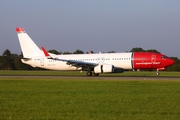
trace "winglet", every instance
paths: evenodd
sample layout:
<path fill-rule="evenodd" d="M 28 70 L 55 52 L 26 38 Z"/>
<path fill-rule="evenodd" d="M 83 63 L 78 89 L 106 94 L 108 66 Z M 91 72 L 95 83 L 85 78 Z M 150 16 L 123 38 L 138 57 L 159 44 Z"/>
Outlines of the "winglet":
<path fill-rule="evenodd" d="M 19 27 L 20 28 L 16 28 L 16 32 L 19 33 L 24 33 L 25 32 L 23 28 Z"/>
<path fill-rule="evenodd" d="M 42 47 L 42 51 L 43 51 L 45 56 L 49 59 L 53 59 L 52 58 L 49 54 L 45 49 L 46 48 Z"/>

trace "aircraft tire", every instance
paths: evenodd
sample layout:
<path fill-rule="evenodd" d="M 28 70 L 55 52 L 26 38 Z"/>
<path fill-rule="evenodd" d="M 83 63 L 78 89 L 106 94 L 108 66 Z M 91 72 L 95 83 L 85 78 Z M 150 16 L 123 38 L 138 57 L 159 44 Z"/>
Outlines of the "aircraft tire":
<path fill-rule="evenodd" d="M 87 71 L 87 76 L 92 76 L 92 72 L 91 71 Z"/>
<path fill-rule="evenodd" d="M 156 75 L 159 76 L 161 74 L 158 72 L 156 72 Z"/>

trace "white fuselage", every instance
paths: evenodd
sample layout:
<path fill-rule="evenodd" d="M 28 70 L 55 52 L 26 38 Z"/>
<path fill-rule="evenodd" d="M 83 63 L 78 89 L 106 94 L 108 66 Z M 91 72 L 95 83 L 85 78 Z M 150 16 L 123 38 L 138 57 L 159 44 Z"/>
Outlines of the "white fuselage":
<path fill-rule="evenodd" d="M 128 53 L 117 53 L 95 54 L 83 54 L 59 55 L 55 55 L 51 57 L 53 57 L 61 59 L 71 60 L 80 61 L 91 63 L 102 64 L 109 64 L 114 65 L 114 67 L 125 69 L 132 69 L 132 53 L 130 52 Z M 57 60 L 51 59 L 47 59 L 47 57 L 43 56 L 41 57 L 37 56 L 39 57 L 34 57 L 30 60 L 27 61 L 23 60 L 22 61 L 22 62 L 30 65 L 34 67 L 38 67 L 53 70 L 79 70 L 82 68 L 78 68 L 71 65 L 67 65 L 67 62 L 65 62 Z"/>

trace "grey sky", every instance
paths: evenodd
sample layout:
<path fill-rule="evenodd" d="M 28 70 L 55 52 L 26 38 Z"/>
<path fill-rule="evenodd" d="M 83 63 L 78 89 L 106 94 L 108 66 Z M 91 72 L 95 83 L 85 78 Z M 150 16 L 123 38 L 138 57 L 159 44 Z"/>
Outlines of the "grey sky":
<path fill-rule="evenodd" d="M 95 52 L 107 52 L 113 50 L 117 52 L 122 52 L 129 51 L 134 47 L 140 47 L 146 50 L 149 49 L 155 49 L 168 56 L 172 56 L 180 58 L 180 0 L 26 0 L 1 0 L 0 9 L 0 48 L 0 55 L 7 49 L 14 53 L 20 54 L 21 50 L 19 44 L 15 30 L 16 27 L 23 27 L 29 35 L 39 47 L 44 46 L 47 50 L 54 49 L 58 51 L 67 51 L 72 52 L 78 49 L 82 50 L 85 52 L 92 50 Z"/>

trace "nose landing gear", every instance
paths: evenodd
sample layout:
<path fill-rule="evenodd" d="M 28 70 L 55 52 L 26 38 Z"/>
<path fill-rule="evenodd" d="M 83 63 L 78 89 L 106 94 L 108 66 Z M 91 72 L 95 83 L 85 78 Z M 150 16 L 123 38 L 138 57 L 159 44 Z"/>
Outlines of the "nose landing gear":
<path fill-rule="evenodd" d="M 157 68 L 156 75 L 159 76 L 160 75 L 159 70 Z"/>
<path fill-rule="evenodd" d="M 157 68 L 156 75 L 159 76 L 160 75 L 159 70 L 164 70 L 166 68 L 162 67 L 164 68 Z"/>

